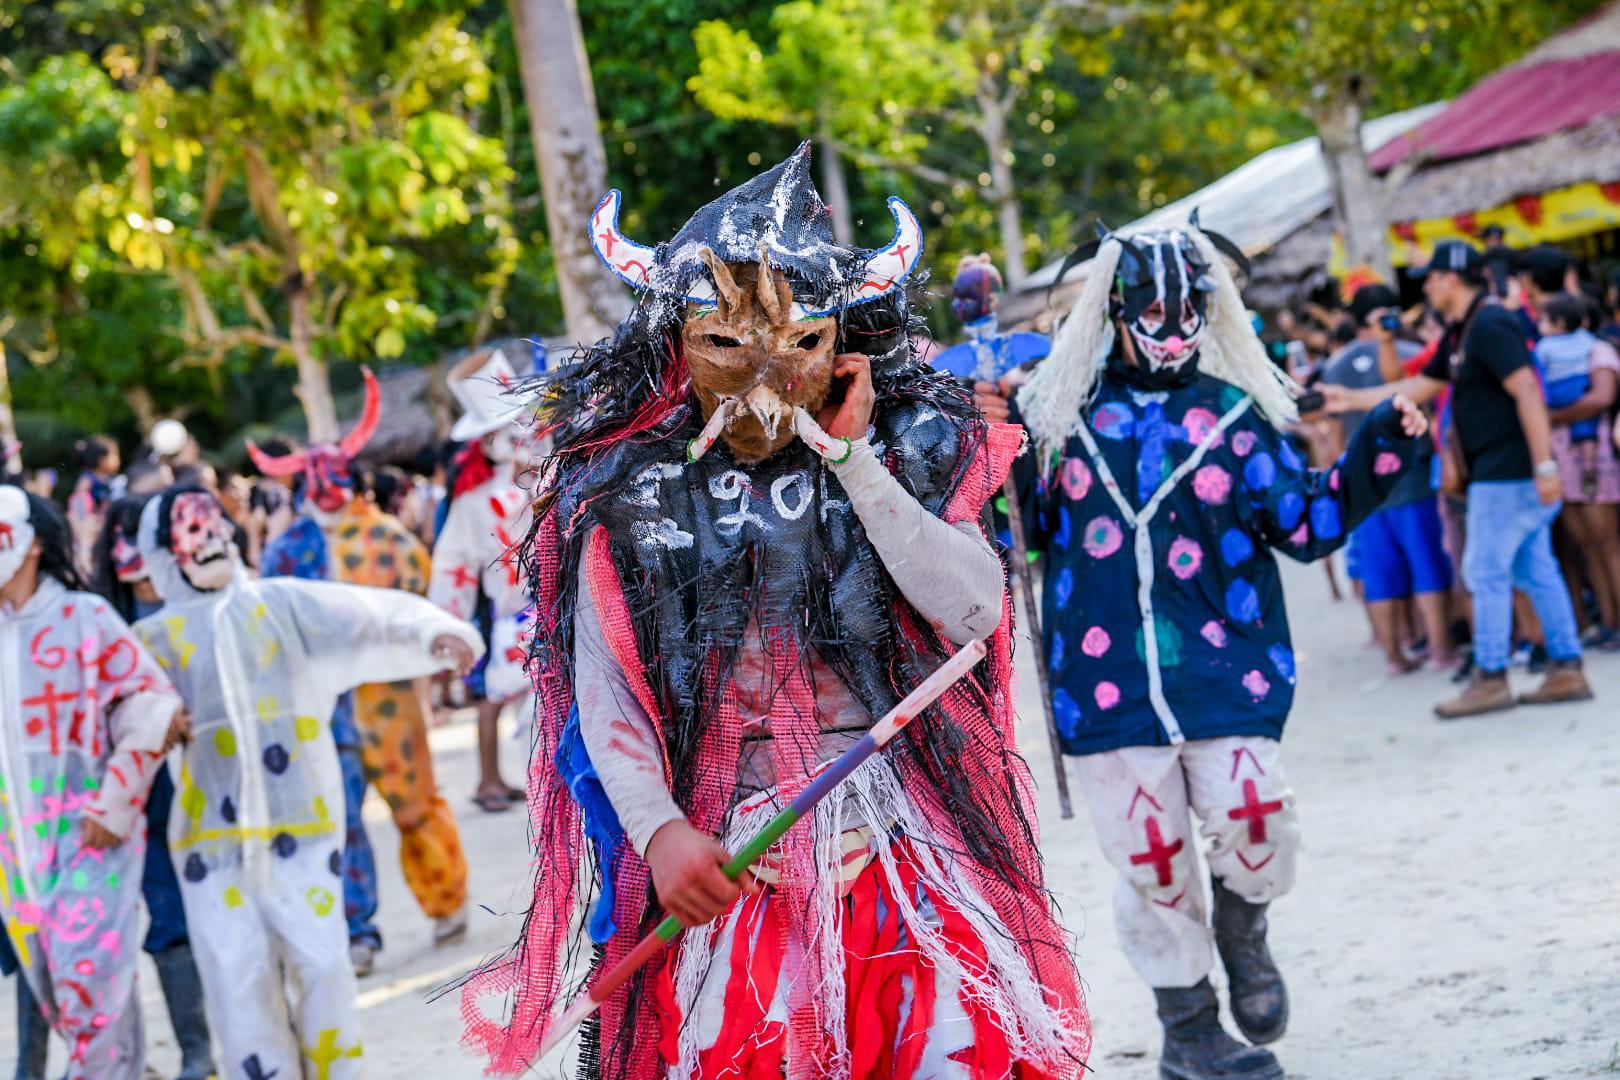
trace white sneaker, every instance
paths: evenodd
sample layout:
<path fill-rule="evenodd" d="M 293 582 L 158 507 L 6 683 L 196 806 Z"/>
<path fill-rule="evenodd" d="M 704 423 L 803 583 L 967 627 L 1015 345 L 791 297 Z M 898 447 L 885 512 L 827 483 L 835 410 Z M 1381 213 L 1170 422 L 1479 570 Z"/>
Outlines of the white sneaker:
<path fill-rule="evenodd" d="M 350 941 L 349 952 L 352 966 L 357 977 L 366 977 L 373 973 L 375 966 L 376 947 L 365 941 Z"/>
<path fill-rule="evenodd" d="M 433 939 L 436 946 L 451 944 L 462 939 L 467 932 L 469 921 L 468 911 L 465 906 L 451 915 L 435 919 L 433 925 Z"/>

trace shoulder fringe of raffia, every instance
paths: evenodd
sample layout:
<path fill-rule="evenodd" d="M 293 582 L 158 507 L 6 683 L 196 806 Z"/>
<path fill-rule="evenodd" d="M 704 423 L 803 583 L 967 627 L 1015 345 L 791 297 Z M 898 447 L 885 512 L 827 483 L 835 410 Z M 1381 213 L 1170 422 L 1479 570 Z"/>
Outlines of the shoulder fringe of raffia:
<path fill-rule="evenodd" d="M 1042 471 L 1048 471 L 1082 421 L 1082 414 L 1093 398 L 1116 332 L 1108 314 L 1108 302 L 1123 247 L 1117 235 L 1104 241 L 1090 267 L 1085 284 L 1059 331 L 1050 354 L 1018 394 L 1018 404 L 1033 441 Z M 1299 418 L 1294 399 L 1299 385 L 1270 360 L 1247 318 L 1243 300 L 1224 258 L 1199 230 L 1187 228 L 1208 264 L 1217 287 L 1210 301 L 1209 326 L 1200 354 L 1199 371 L 1232 384 L 1254 399 L 1256 408 L 1278 428 Z"/>
<path fill-rule="evenodd" d="M 1084 1027 L 1083 1021 L 1055 1013 L 1028 965 L 989 904 L 952 862 L 950 846 L 908 795 L 892 764 L 880 756 L 866 762 L 815 807 L 813 823 L 819 880 L 815 893 L 814 930 L 808 950 L 817 956 L 832 1060 L 821 1063 L 828 1080 L 848 1080 L 850 1066 L 842 917 L 846 911 L 835 876 L 843 855 L 838 846 L 845 830 L 863 825 L 892 825 L 912 841 L 911 852 L 925 889 L 954 903 L 985 945 L 990 968 L 987 978 L 968 975 L 949 950 L 934 923 L 916 906 L 903 884 L 893 851 L 885 844 L 877 845 L 877 861 L 901 907 L 902 919 L 916 946 L 940 969 L 962 978 L 965 992 L 987 1004 L 1009 1035 L 1013 1059 L 1054 1068 L 1062 1062 L 1084 1058 L 1069 1036 Z M 692 1017 L 714 956 L 722 919 L 702 931 L 687 933 L 675 967 L 675 998 L 682 1016 Z M 668 1070 L 671 1080 L 695 1076 L 700 1050 L 696 1024 L 684 1024 L 679 1038 L 679 1060 Z M 730 851 L 745 846 L 781 807 L 773 807 L 734 820 L 723 841 Z"/>

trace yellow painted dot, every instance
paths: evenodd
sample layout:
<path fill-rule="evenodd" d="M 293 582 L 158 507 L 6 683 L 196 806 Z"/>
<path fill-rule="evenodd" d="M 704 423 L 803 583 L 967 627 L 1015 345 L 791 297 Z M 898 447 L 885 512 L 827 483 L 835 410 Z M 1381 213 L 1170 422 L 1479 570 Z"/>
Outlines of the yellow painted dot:
<path fill-rule="evenodd" d="M 223 895 L 226 906 L 233 909 L 240 906 L 243 902 L 239 887 L 232 885 L 226 888 Z"/>
<path fill-rule="evenodd" d="M 237 748 L 236 738 L 233 731 L 228 728 L 221 728 L 215 731 L 214 744 L 217 752 L 224 757 L 230 757 L 235 755 Z"/>
<path fill-rule="evenodd" d="M 299 740 L 310 741 L 319 737 L 322 731 L 323 725 L 318 718 L 307 716 L 298 716 L 295 722 L 295 729 Z"/>
<path fill-rule="evenodd" d="M 207 804 L 207 799 L 203 791 L 195 786 L 188 785 L 182 789 L 179 802 L 184 813 L 195 822 L 201 819 Z"/>
<path fill-rule="evenodd" d="M 309 890 L 306 896 L 308 902 L 317 915 L 324 916 L 330 913 L 334 906 L 334 898 L 332 893 L 324 888 L 316 887 Z"/>
<path fill-rule="evenodd" d="M 330 813 L 324 798 L 317 796 L 314 800 L 313 806 L 317 820 L 325 822 L 330 820 Z"/>

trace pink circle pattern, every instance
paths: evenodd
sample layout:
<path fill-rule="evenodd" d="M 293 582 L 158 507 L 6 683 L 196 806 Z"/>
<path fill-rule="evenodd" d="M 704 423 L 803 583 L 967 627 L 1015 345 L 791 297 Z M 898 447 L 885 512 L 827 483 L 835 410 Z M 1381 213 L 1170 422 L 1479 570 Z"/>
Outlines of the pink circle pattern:
<path fill-rule="evenodd" d="M 1203 553 L 1200 545 L 1195 541 L 1187 537 L 1179 537 L 1171 543 L 1168 558 L 1169 567 L 1178 579 L 1187 580 L 1194 576 L 1201 567 Z"/>
<path fill-rule="evenodd" d="M 1111 637 L 1101 626 L 1093 626 L 1088 629 L 1083 638 L 1081 648 L 1086 655 L 1093 658 L 1099 658 L 1105 654 L 1111 646 Z"/>
<path fill-rule="evenodd" d="M 1121 698 L 1121 693 L 1117 685 L 1109 681 L 1104 681 L 1097 684 L 1094 695 L 1098 707 L 1103 710 L 1107 710 L 1117 706 Z"/>
<path fill-rule="evenodd" d="M 1232 486 L 1231 475 L 1219 465 L 1211 464 L 1199 468 L 1194 475 L 1193 482 L 1194 492 L 1201 501 L 1208 504 L 1219 505 L 1226 502 L 1230 494 Z"/>
<path fill-rule="evenodd" d="M 1083 546 L 1087 553 L 1097 559 L 1106 558 L 1119 550 L 1123 540 L 1123 533 L 1119 523 L 1105 516 L 1100 516 L 1087 523 L 1084 529 Z"/>
<path fill-rule="evenodd" d="M 1061 474 L 1061 483 L 1066 497 L 1072 501 L 1079 501 L 1085 498 L 1092 486 L 1092 473 L 1086 462 L 1077 457 L 1070 457 L 1064 461 Z"/>

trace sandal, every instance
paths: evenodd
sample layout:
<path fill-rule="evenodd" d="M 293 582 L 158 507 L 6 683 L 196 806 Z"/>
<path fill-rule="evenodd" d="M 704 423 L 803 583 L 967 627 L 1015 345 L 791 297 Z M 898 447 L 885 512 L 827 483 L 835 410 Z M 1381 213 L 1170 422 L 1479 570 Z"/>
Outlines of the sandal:
<path fill-rule="evenodd" d="M 471 801 L 488 813 L 494 813 L 505 812 L 511 808 L 512 802 L 506 793 L 498 792 L 485 792 L 473 796 Z"/>
<path fill-rule="evenodd" d="M 527 801 L 527 792 L 522 788 L 511 786 L 507 786 L 506 793 L 510 801 L 514 803 L 522 803 Z"/>

